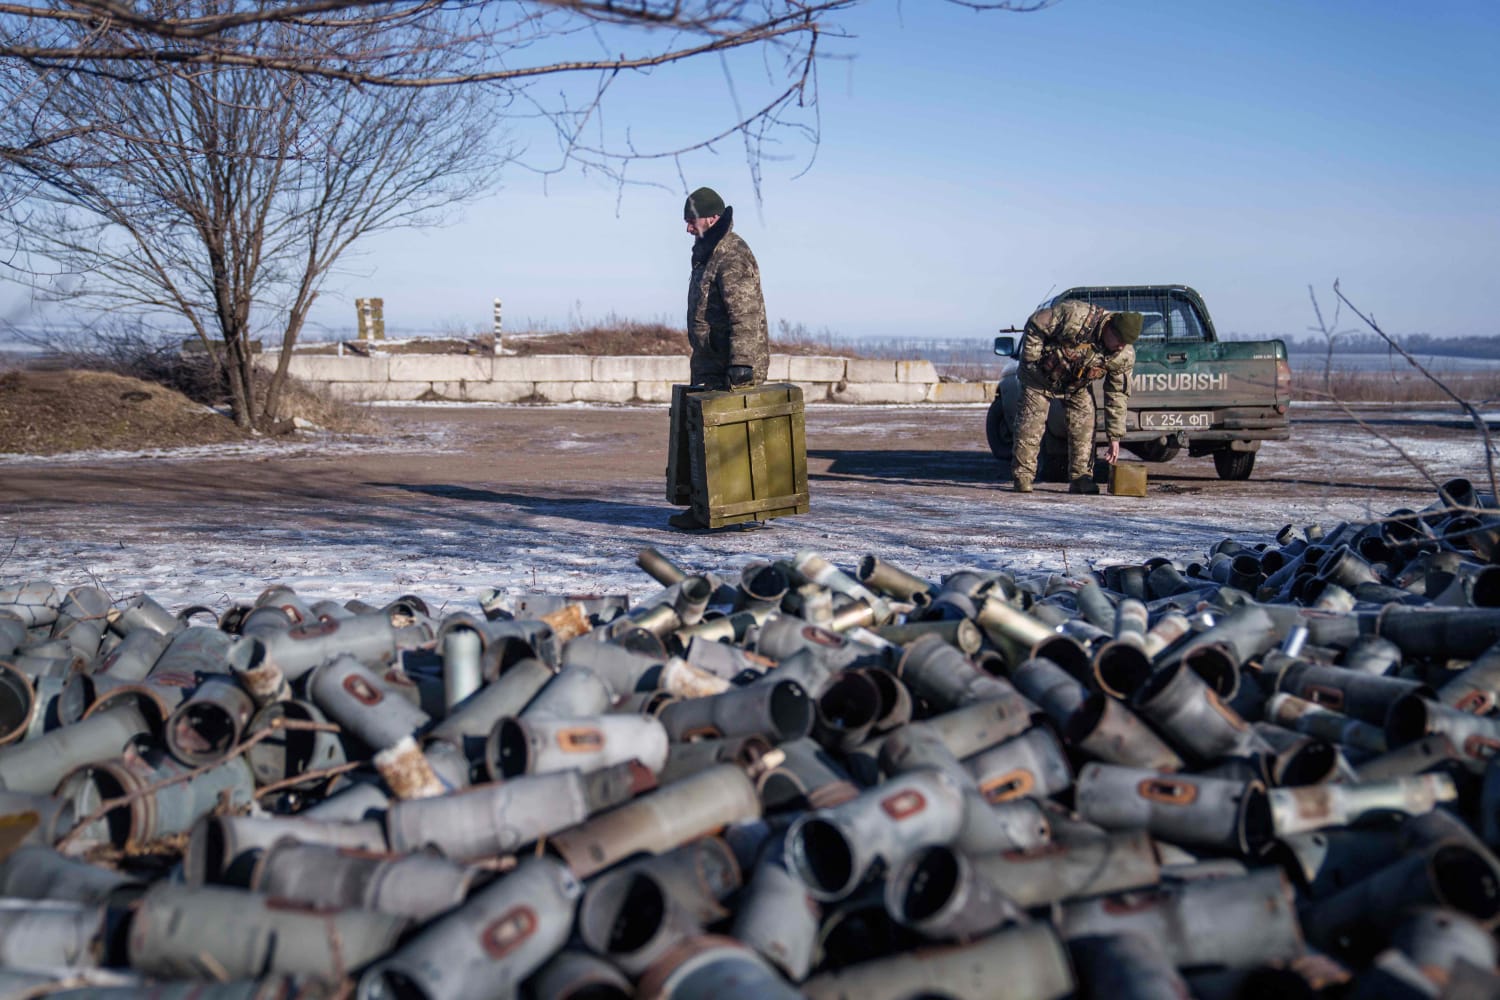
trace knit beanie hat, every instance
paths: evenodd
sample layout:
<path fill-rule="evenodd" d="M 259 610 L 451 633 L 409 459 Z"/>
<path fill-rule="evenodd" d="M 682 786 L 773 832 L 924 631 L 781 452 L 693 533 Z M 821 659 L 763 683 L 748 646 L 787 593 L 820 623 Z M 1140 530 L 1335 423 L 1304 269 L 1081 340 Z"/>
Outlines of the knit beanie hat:
<path fill-rule="evenodd" d="M 1140 312 L 1114 312 L 1111 318 L 1110 323 L 1117 336 L 1126 344 L 1134 344 L 1138 339 L 1142 331 L 1144 318 Z"/>
<path fill-rule="evenodd" d="M 725 202 L 715 191 L 707 187 L 701 187 L 688 195 L 684 209 L 684 221 L 692 221 L 699 218 L 708 218 L 722 215 L 725 208 Z"/>

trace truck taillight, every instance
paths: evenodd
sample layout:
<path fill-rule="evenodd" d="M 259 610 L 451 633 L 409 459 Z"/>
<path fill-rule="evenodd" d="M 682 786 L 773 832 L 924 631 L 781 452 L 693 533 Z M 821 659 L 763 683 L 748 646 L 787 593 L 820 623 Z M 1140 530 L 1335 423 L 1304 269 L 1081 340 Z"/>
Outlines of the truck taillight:
<path fill-rule="evenodd" d="M 1283 358 L 1276 362 L 1275 410 L 1280 413 L 1285 413 L 1291 400 L 1292 376 L 1290 365 L 1287 359 Z"/>

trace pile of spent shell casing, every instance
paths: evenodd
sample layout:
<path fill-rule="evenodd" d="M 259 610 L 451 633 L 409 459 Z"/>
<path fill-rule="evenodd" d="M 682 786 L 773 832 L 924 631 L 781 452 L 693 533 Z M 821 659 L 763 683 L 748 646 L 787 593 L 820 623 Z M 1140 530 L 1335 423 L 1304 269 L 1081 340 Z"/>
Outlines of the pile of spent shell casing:
<path fill-rule="evenodd" d="M 733 577 L 683 568 L 651 548 L 637 562 L 661 587 L 648 597 L 487 594 L 477 610 L 435 615 L 418 595 L 380 606 L 307 600 L 285 585 L 220 615 L 35 581 L 0 585 L 0 996 L 477 998 L 1086 997 L 1472 997 L 1500 995 L 1495 932 L 1500 912 L 1500 509 L 1465 480 L 1450 480 L 1430 506 L 1359 524 L 1284 529 L 1272 540 L 1224 539 L 1198 561 L 1101 566 L 1084 575 L 957 570 L 931 581 L 871 556 L 844 570 L 812 551 L 751 563 Z"/>

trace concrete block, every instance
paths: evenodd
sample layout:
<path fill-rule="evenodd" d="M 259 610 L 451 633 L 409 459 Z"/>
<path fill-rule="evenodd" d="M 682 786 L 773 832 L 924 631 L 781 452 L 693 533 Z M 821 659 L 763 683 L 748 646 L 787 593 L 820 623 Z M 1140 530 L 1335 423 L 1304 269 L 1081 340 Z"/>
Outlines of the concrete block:
<path fill-rule="evenodd" d="M 810 356 L 790 356 L 788 379 L 797 382 L 828 382 L 833 383 L 842 381 L 845 377 L 847 359 L 840 357 Z"/>
<path fill-rule="evenodd" d="M 635 384 L 635 396 L 642 401 L 649 402 L 670 403 L 672 396 L 672 388 L 674 384 L 679 384 L 672 381 L 640 381 Z"/>
<path fill-rule="evenodd" d="M 635 396 L 635 381 L 593 381 L 574 382 L 572 391 L 574 400 L 582 402 L 599 402 L 622 403 L 630 401 Z"/>
<path fill-rule="evenodd" d="M 584 355 L 540 355 L 519 357 L 493 357 L 492 378 L 499 381 L 567 382 L 586 381 L 593 379 L 592 369 L 594 358 Z"/>
<path fill-rule="evenodd" d="M 368 399 L 392 401 L 411 401 L 419 399 L 433 390 L 433 383 L 423 381 L 392 382 L 371 385 Z"/>
<path fill-rule="evenodd" d="M 871 360 L 849 359 L 846 364 L 846 380 L 852 383 L 885 383 L 897 381 L 897 362 L 886 360 Z"/>
<path fill-rule="evenodd" d="M 294 355 L 289 362 L 289 374 L 297 378 L 314 382 L 384 382 L 390 378 L 389 367 L 390 357 L 375 357 L 308 355 Z"/>
<path fill-rule="evenodd" d="M 790 356 L 783 354 L 772 354 L 769 358 L 767 378 L 767 382 L 790 381 L 789 366 Z"/>
<path fill-rule="evenodd" d="M 931 385 L 926 400 L 935 403 L 985 403 L 994 400 L 997 383 L 991 382 L 938 382 Z"/>
<path fill-rule="evenodd" d="M 597 357 L 592 359 L 592 379 L 601 382 L 627 382 L 650 381 L 687 382 L 690 374 L 690 366 L 687 356 L 621 356 L 617 357 Z"/>
<path fill-rule="evenodd" d="M 330 397 L 352 403 L 362 403 L 384 398 L 383 393 L 386 383 L 334 382 L 312 383 L 312 388 L 317 391 L 326 392 Z"/>
<path fill-rule="evenodd" d="M 489 381 L 492 377 L 493 356 L 465 355 L 394 355 L 389 358 L 389 378 L 394 381 L 458 382 L 465 381 Z"/>
<path fill-rule="evenodd" d="M 433 390 L 448 399 L 476 402 L 514 402 L 530 398 L 534 391 L 534 384 L 529 382 L 470 381 L 451 383 L 434 383 Z"/>
<path fill-rule="evenodd" d="M 575 402 L 574 388 L 577 383 L 573 381 L 539 381 L 534 384 L 534 395 L 538 401 L 547 402 Z"/>
<path fill-rule="evenodd" d="M 897 380 L 901 382 L 924 383 L 934 383 L 938 381 L 938 376 L 932 362 L 925 360 L 896 361 Z"/>
<path fill-rule="evenodd" d="M 880 383 L 847 382 L 833 386 L 829 396 L 829 401 L 848 403 L 916 403 L 926 401 L 929 386 L 923 384 L 890 382 Z"/>
<path fill-rule="evenodd" d="M 797 382 L 802 390 L 805 403 L 820 402 L 827 402 L 830 397 L 830 382 Z"/>

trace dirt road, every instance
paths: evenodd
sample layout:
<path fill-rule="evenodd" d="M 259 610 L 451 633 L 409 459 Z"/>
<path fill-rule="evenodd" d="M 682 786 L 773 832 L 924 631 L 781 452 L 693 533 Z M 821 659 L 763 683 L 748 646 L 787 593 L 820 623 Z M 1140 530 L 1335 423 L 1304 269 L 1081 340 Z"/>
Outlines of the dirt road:
<path fill-rule="evenodd" d="M 68 586 L 95 580 L 117 595 L 146 591 L 167 602 L 220 604 L 249 599 L 273 581 L 350 597 L 413 589 L 466 601 L 475 590 L 647 590 L 652 583 L 633 567 L 634 552 L 649 544 L 698 569 L 727 569 L 813 547 L 848 569 L 871 551 L 935 578 L 964 566 L 1070 571 L 1091 563 L 1166 555 L 1188 560 L 1225 535 L 1263 540 L 1283 524 L 1332 523 L 1430 503 L 1435 491 L 1414 463 L 1439 480 L 1458 475 L 1484 480 L 1484 448 L 1475 431 L 1454 412 L 1371 409 L 1363 426 L 1335 410 L 1304 409 L 1295 413 L 1293 441 L 1265 445 L 1249 482 L 1221 483 L 1207 457 L 1151 466 L 1148 498 L 1076 497 L 1049 483 L 1028 497 L 1008 492 L 1008 470 L 994 461 L 983 443 L 983 407 L 810 407 L 806 420 L 812 513 L 757 530 L 685 535 L 667 529 L 663 486 L 666 413 L 662 407 L 466 407 L 432 405 L 384 409 L 390 432 L 378 439 L 304 441 L 152 455 L 85 455 L 43 460 L 0 459 L 0 579 L 44 578 Z"/>

